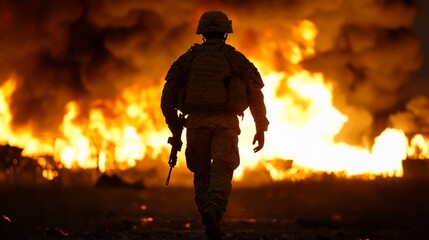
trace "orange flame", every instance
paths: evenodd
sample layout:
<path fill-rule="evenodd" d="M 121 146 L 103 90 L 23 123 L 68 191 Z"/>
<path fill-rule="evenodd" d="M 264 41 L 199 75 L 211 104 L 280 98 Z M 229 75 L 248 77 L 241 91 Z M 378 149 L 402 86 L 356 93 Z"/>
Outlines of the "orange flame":
<path fill-rule="evenodd" d="M 429 157 L 429 139 L 423 135 L 421 134 L 417 134 L 411 139 L 410 143 L 410 147 L 408 149 L 407 153 L 409 157 L 416 159 L 428 159 Z"/>
<path fill-rule="evenodd" d="M 15 89 L 16 85 L 16 81 L 12 78 L 10 78 L 4 83 L 0 87 L 0 132 L 3 132 L 0 136 L 0 141 L 3 142 L 7 143 L 8 142 L 8 138 L 11 134 L 11 130 L 9 128 L 9 124 L 11 120 L 12 117 L 10 113 L 9 107 L 10 99 L 11 95 Z"/>
<path fill-rule="evenodd" d="M 277 72 L 262 62 L 254 61 L 260 70 L 266 85 L 264 89 L 268 114 L 271 123 L 267 135 L 267 141 L 264 151 L 255 157 L 248 145 L 242 146 L 242 155 L 245 159 L 235 175 L 236 179 L 240 179 L 245 168 L 253 168 L 262 163 L 275 181 L 287 178 L 295 179 L 305 177 L 306 173 L 317 171 L 342 173 L 348 176 L 357 175 L 363 175 L 370 177 L 374 175 L 397 176 L 402 176 L 402 161 L 406 156 L 407 138 L 401 131 L 393 129 L 386 129 L 376 140 L 372 149 L 352 146 L 342 143 L 336 143 L 334 139 L 348 118 L 336 109 L 332 104 L 332 91 L 334 86 L 324 78 L 322 74 L 309 72 L 296 65 L 296 69 L 292 74 L 285 72 Z M 293 63 L 301 62 L 303 56 L 311 56 L 314 52 L 314 38 L 318 35 L 315 27 L 310 21 L 302 21 L 293 33 L 300 33 L 296 38 L 301 47 L 290 42 L 289 49 L 293 49 L 289 59 Z M 278 169 L 270 163 L 269 159 L 293 159 L 293 169 Z M 241 139 L 245 141 L 251 138 L 253 122 L 248 118 L 242 123 L 244 130 Z M 275 93 L 288 91 L 288 93 L 280 95 Z M 390 150 L 394 146 L 394 151 Z"/>
<path fill-rule="evenodd" d="M 312 22 L 305 20 L 296 24 L 292 31 L 293 38 L 289 41 L 269 41 L 266 48 L 261 49 L 260 54 L 252 60 L 261 72 L 266 86 L 263 90 L 266 101 L 268 118 L 271 124 L 266 135 L 266 145 L 263 150 L 255 155 L 250 142 L 255 131 L 253 120 L 249 112 L 245 112 L 245 117 L 241 124 L 240 146 L 241 162 L 234 179 L 238 181 L 243 177 L 244 170 L 263 166 L 270 174 L 272 180 L 301 179 L 313 172 L 332 172 L 340 175 L 349 176 L 363 175 L 369 177 L 377 175 L 392 176 L 402 176 L 401 162 L 408 154 L 428 159 L 429 140 L 418 134 L 411 142 L 408 149 L 408 139 L 402 131 L 395 129 L 387 129 L 376 138 L 373 147 L 358 147 L 335 141 L 335 137 L 349 118 L 336 109 L 332 103 L 334 85 L 320 73 L 311 73 L 300 67 L 299 63 L 305 58 L 313 55 L 317 33 L 316 27 Z M 132 86 L 125 90 L 119 98 L 112 102 L 100 100 L 94 104 L 89 113 L 89 118 L 83 122 L 78 119 L 81 110 L 78 102 L 69 102 L 60 129 L 62 134 L 48 139 L 35 136 L 29 131 L 14 132 L 9 128 L 12 117 L 9 109 L 11 97 L 16 86 L 16 77 L 11 77 L 0 88 L 0 142 L 25 147 L 24 155 L 36 156 L 39 165 L 43 167 L 43 176 L 48 179 L 56 178 L 59 174 L 42 154 L 52 155 L 56 161 L 60 162 L 60 167 L 71 168 L 97 168 L 102 172 L 117 169 L 127 169 L 136 166 L 137 161 L 145 159 L 158 159 L 161 155 L 165 159 L 169 147 L 165 142 L 170 133 L 163 121 L 159 107 L 159 102 L 162 86 L 142 89 L 136 86 Z M 272 56 L 274 50 L 280 50 L 292 65 L 287 71 L 278 71 Z M 105 114 L 104 107 L 114 111 L 114 116 Z M 274 33 L 267 31 L 262 33 L 271 38 Z M 183 152 L 178 167 L 184 162 Z M 166 165 L 166 161 L 158 163 Z"/>
<path fill-rule="evenodd" d="M 89 122 L 87 126 L 75 123 L 76 118 L 79 114 L 79 106 L 74 102 L 69 103 L 67 107 L 67 113 L 64 117 L 61 129 L 64 136 L 56 141 L 57 158 L 68 168 L 75 166 L 83 168 L 98 168 L 103 172 L 110 169 L 127 169 L 135 166 L 137 161 L 147 157 L 156 158 L 162 151 L 165 146 L 165 138 L 168 134 L 167 129 L 158 130 L 154 124 L 151 124 L 150 116 L 144 110 L 151 106 L 146 103 L 154 103 L 154 96 L 158 97 L 155 91 L 161 91 L 158 89 L 147 89 L 140 91 L 133 89 L 129 89 L 123 93 L 123 97 L 113 104 L 124 115 L 117 119 L 107 119 L 101 109 L 96 108 L 92 109 L 89 115 Z M 138 129 L 144 129 L 144 132 L 138 132 Z"/>

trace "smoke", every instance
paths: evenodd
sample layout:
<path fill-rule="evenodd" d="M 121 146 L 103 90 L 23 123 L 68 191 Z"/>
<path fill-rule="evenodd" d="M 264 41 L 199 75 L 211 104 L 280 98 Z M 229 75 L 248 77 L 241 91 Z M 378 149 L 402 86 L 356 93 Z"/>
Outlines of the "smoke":
<path fill-rule="evenodd" d="M 316 45 L 318 53 L 315 57 L 306 61 L 302 64 L 310 70 L 323 72 L 327 78 L 334 82 L 334 104 L 342 112 L 350 117 L 338 136 L 336 140 L 346 142 L 350 144 L 362 145 L 367 140 L 375 137 L 388 126 L 389 115 L 401 109 L 406 95 L 403 90 L 410 82 L 411 74 L 420 67 L 422 59 L 418 40 L 411 30 L 416 7 L 412 1 L 344 1 L 335 8 L 312 16 L 312 20 L 318 25 L 319 33 Z"/>
<path fill-rule="evenodd" d="M 17 129 L 25 127 L 39 133 L 55 131 L 61 122 L 66 104 L 71 101 L 77 101 L 83 110 L 97 99 L 114 99 L 127 87 L 136 84 L 146 87 L 158 85 L 169 65 L 161 64 L 172 61 L 171 55 L 178 55 L 177 45 L 183 45 L 184 37 L 191 35 L 186 29 L 190 22 L 188 6 L 180 6 L 159 1 L 155 4 L 148 1 L 79 1 L 75 0 L 57 1 L 52 0 L 36 1 L 5 1 L 0 1 L 0 16 L 3 20 L 0 29 L 0 84 L 13 73 L 17 78 L 18 86 L 12 97 L 11 110 L 13 117 L 13 126 Z M 174 15 L 168 14 L 173 10 L 179 13 Z"/>
<path fill-rule="evenodd" d="M 298 1 L 290 0 L 288 1 L 269 1 L 261 4 L 257 1 L 251 1 L 243 7 L 237 2 L 231 3 L 232 11 L 239 22 L 241 30 L 244 34 L 241 47 L 250 53 L 260 54 L 257 49 L 262 45 L 271 45 L 274 40 L 266 36 L 271 34 L 281 41 L 285 41 L 293 35 L 290 29 L 297 20 L 308 19 L 316 25 L 318 32 L 315 45 L 316 54 L 300 63 L 305 68 L 310 71 L 323 73 L 326 79 L 334 85 L 334 106 L 349 118 L 335 140 L 356 145 L 367 145 L 387 127 L 396 125 L 391 122 L 389 116 L 403 110 L 405 104 L 410 98 L 410 94 L 404 91 L 411 83 L 411 75 L 421 67 L 422 57 L 419 41 L 412 30 L 416 9 L 415 1 L 401 0 L 389 1 L 385 0 L 343 1 Z M 275 58 L 271 64 L 279 70 L 288 71 L 291 64 L 286 56 L 282 54 L 282 49 L 273 49 Z M 263 35 L 270 26 L 269 34 Z"/>
<path fill-rule="evenodd" d="M 404 133 L 411 137 L 416 134 L 429 134 L 429 100 L 426 96 L 420 95 L 411 99 L 406 105 L 405 111 L 398 112 L 390 116 L 389 120 L 395 128 L 402 129 Z"/>
<path fill-rule="evenodd" d="M 315 23 L 318 30 L 315 56 L 303 62 L 302 66 L 311 71 L 323 73 L 334 85 L 334 100 L 337 108 L 350 117 L 337 140 L 360 145 L 365 136 L 373 137 L 388 125 L 389 115 L 400 109 L 405 100 L 401 91 L 410 82 L 410 74 L 420 67 L 421 57 L 418 40 L 410 29 L 414 18 L 416 7 L 414 1 L 406 0 L 343 0 L 327 1 L 323 0 L 307 1 L 290 0 L 250 1 L 221 1 L 214 3 L 210 1 L 153 1 L 131 0 L 124 1 L 104 0 L 65 0 L 61 1 L 47 0 L 34 1 L 28 0 L 0 0 L 0 84 L 12 73 L 17 76 L 18 86 L 12 97 L 11 108 L 14 128 L 30 127 L 34 132 L 56 131 L 63 117 L 66 104 L 75 100 L 84 110 L 98 99 L 114 99 L 127 87 L 135 85 L 145 88 L 160 86 L 171 63 L 196 40 L 195 29 L 198 18 L 204 10 L 217 8 L 226 12 L 233 21 L 234 34 L 229 40 L 243 53 L 256 56 L 261 53 L 261 46 L 268 45 L 267 40 L 284 41 L 292 34 L 290 28 L 296 21 L 307 19 Z M 272 61 L 277 69 L 288 71 L 291 64 L 280 48 L 273 49 L 275 57 Z"/>

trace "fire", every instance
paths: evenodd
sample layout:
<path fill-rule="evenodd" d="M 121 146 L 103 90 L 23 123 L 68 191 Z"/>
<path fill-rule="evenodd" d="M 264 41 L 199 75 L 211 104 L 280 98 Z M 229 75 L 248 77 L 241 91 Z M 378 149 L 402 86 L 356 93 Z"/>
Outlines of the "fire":
<path fill-rule="evenodd" d="M 84 133 L 82 128 L 74 124 L 72 120 L 77 117 L 78 111 L 78 106 L 74 102 L 70 102 L 67 106 L 68 111 L 64 117 L 63 123 L 61 129 L 64 134 L 64 138 L 57 139 L 56 144 L 56 149 L 58 149 L 58 156 L 61 161 L 65 167 L 70 168 L 75 165 L 84 168 L 94 168 L 98 166 L 96 160 L 90 156 L 93 154 L 89 139 Z"/>
<path fill-rule="evenodd" d="M 315 39 L 317 35 L 317 28 L 311 21 L 305 20 L 297 23 L 290 32 L 292 37 L 282 34 L 282 29 L 261 31 L 268 43 L 252 60 L 260 71 L 265 83 L 264 92 L 270 124 L 266 137 L 266 145 L 261 152 L 254 154 L 250 143 L 255 132 L 253 120 L 249 111 L 245 113 L 244 119 L 241 123 L 242 131 L 240 136 L 241 166 L 236 170 L 235 180 L 239 181 L 243 176 L 245 170 L 262 166 L 270 173 L 272 180 L 301 179 L 315 172 L 329 172 L 344 176 L 364 176 L 370 178 L 375 175 L 392 176 L 403 176 L 401 163 L 409 154 L 427 158 L 429 154 L 429 140 L 418 134 L 411 142 L 408 149 L 408 139 L 402 131 L 397 129 L 387 129 L 376 138 L 373 146 L 352 146 L 334 139 L 349 118 L 333 106 L 333 90 L 337 87 L 320 73 L 312 73 L 302 68 L 299 64 L 302 60 L 315 54 Z M 91 106 L 86 119 L 81 118 L 83 111 L 79 102 L 73 100 L 67 104 L 60 130 L 61 135 L 44 137 L 35 136 L 28 130 L 13 131 L 10 127 L 12 116 L 9 109 L 11 98 L 17 83 L 16 77 L 12 76 L 0 86 L 0 139 L 3 143 L 24 147 L 24 155 L 33 156 L 43 169 L 43 176 L 49 180 L 58 176 L 58 170 L 43 156 L 52 155 L 60 168 L 96 168 L 101 172 L 118 169 L 122 170 L 135 167 L 138 161 L 162 158 L 166 160 L 160 164 L 167 164 L 167 153 L 169 146 L 166 141 L 170 133 L 163 121 L 159 108 L 159 102 L 162 86 L 158 86 L 144 89 L 137 86 L 130 86 L 115 100 L 96 100 Z M 287 56 L 290 66 L 286 72 L 277 70 L 273 52 L 280 52 Z M 185 161 L 181 155 L 180 161 Z"/>
<path fill-rule="evenodd" d="M 271 123 L 266 137 L 267 141 L 264 151 L 255 158 L 251 148 L 246 143 L 242 155 L 243 161 L 235 176 L 240 180 L 245 168 L 253 168 L 262 163 L 275 181 L 287 178 L 296 179 L 306 177 L 307 173 L 318 172 L 330 172 L 342 174 L 349 176 L 357 175 L 369 177 L 376 175 L 395 176 L 402 176 L 402 160 L 406 158 L 406 154 L 408 143 L 406 136 L 399 130 L 387 129 L 375 140 L 375 144 L 370 148 L 352 146 L 333 140 L 349 118 L 334 108 L 332 101 L 332 93 L 334 86 L 319 73 L 311 73 L 297 66 L 292 74 L 285 72 L 277 72 L 266 65 L 261 61 L 254 61 L 260 70 L 266 85 L 264 91 L 269 119 Z M 293 63 L 301 61 L 303 56 L 309 56 L 315 52 L 307 49 L 312 49 L 317 31 L 310 21 L 303 21 L 294 32 L 301 33 L 297 38 L 303 49 L 302 54 L 292 54 L 290 60 Z M 254 132 L 252 118 L 246 118 L 242 125 L 244 129 L 241 142 L 251 139 Z M 280 169 L 276 167 L 269 161 L 271 159 L 293 159 L 293 169 Z M 291 50 L 300 49 L 292 45 Z M 301 56 L 300 60 L 295 58 Z M 393 145 L 395 150 L 391 150 Z M 246 115 L 250 115 L 249 111 Z M 283 94 L 278 93 L 288 92 Z"/>
<path fill-rule="evenodd" d="M 362 147 L 350 146 L 344 143 L 337 143 L 334 139 L 341 129 L 342 125 L 347 121 L 347 117 L 341 113 L 332 106 L 332 86 L 324 82 L 322 74 L 312 74 L 303 70 L 287 78 L 288 87 L 293 90 L 293 94 L 287 94 L 279 98 L 272 94 L 265 94 L 267 105 L 268 117 L 272 123 L 266 137 L 267 144 L 263 152 L 255 157 L 250 147 L 242 146 L 245 148 L 242 155 L 244 160 L 241 165 L 236 176 L 239 180 L 245 168 L 251 168 L 262 162 L 269 171 L 272 177 L 279 180 L 286 178 L 303 178 L 307 174 L 315 171 L 324 172 L 335 172 L 344 174 L 348 176 L 355 175 L 365 175 L 369 177 L 373 175 L 402 176 L 401 162 L 406 156 L 408 141 L 404 133 L 395 129 L 386 129 L 380 136 L 376 138 L 375 143 L 371 149 Z M 295 169 L 277 169 L 270 164 L 269 159 L 293 159 Z M 271 81 L 279 83 L 281 79 L 286 77 L 286 74 L 277 73 L 266 76 L 267 88 L 265 93 L 276 90 L 280 86 L 270 85 Z M 242 125 L 244 126 L 242 142 L 251 139 L 251 133 L 254 133 L 252 119 L 246 118 Z M 297 104 L 296 99 L 297 95 L 303 103 Z"/>
<path fill-rule="evenodd" d="M 13 75 L 0 86 L 0 130 L 2 133 L 0 137 L 0 144 L 8 144 L 12 145 L 25 146 L 23 153 L 27 155 L 30 155 L 38 153 L 42 154 L 47 153 L 52 153 L 52 145 L 40 138 L 36 137 L 29 131 L 24 130 L 16 131 L 10 128 L 10 123 L 12 119 L 12 115 L 9 108 L 12 95 L 17 85 L 17 78 Z"/>
<path fill-rule="evenodd" d="M 97 168 L 102 172 L 107 170 L 118 169 L 122 170 L 136 166 L 136 161 L 141 160 L 147 156 L 155 158 L 160 154 L 163 147 L 165 141 L 164 137 L 168 134 L 166 128 L 159 132 L 153 124 L 151 124 L 150 117 L 143 109 L 150 107 L 145 105 L 149 102 L 153 103 L 155 99 L 149 99 L 155 96 L 150 92 L 155 92 L 155 90 L 134 91 L 128 90 L 123 93 L 122 98 L 117 100 L 113 105 L 119 112 L 124 114 L 108 120 L 102 110 L 103 106 L 93 108 L 89 114 L 89 122 L 86 126 L 75 122 L 80 112 L 78 105 L 74 102 L 69 103 L 67 107 L 67 113 L 64 118 L 61 128 L 64 137 L 57 139 L 55 148 L 57 152 L 58 159 L 68 168 L 76 167 L 87 168 Z M 145 129 L 145 133 L 138 132 L 138 129 Z"/>
<path fill-rule="evenodd" d="M 0 132 L 2 132 L 2 135 L 0 137 L 0 141 L 3 142 L 7 142 L 10 135 L 9 123 L 11 120 L 11 115 L 9 109 L 9 104 L 11 95 L 13 92 L 16 86 L 16 82 L 11 78 L 4 83 L 4 84 L 0 86 Z"/>
<path fill-rule="evenodd" d="M 135 166 L 136 162 L 146 157 L 154 159 L 164 151 L 165 145 L 165 136 L 169 136 L 168 129 L 158 129 L 154 121 L 145 109 L 154 108 L 153 103 L 158 107 L 157 100 L 161 88 L 153 89 L 138 90 L 131 88 L 124 92 L 120 98 L 113 103 L 98 103 L 90 111 L 88 121 L 79 122 L 79 115 L 81 111 L 77 102 L 70 102 L 66 107 L 66 111 L 60 129 L 61 135 L 45 139 L 40 139 L 29 131 L 24 131 L 16 133 L 9 128 L 12 117 L 9 109 L 10 98 L 15 88 L 16 78 L 11 78 L 0 87 L 0 119 L 3 144 L 9 144 L 24 147 L 24 155 L 33 157 L 43 169 L 42 175 L 49 180 L 58 176 L 58 172 L 51 162 L 46 160 L 45 155 L 52 155 L 58 163 L 58 168 L 80 168 L 85 169 L 96 168 L 103 172 L 116 169 L 124 170 Z M 119 113 L 115 117 L 107 118 L 103 110 L 107 105 Z M 144 129 L 144 133 L 138 130 Z"/>
<path fill-rule="evenodd" d="M 429 139 L 423 135 L 421 134 L 417 134 L 412 138 L 410 142 L 410 146 L 407 151 L 408 155 L 409 156 L 415 159 L 428 159 L 429 157 Z"/>

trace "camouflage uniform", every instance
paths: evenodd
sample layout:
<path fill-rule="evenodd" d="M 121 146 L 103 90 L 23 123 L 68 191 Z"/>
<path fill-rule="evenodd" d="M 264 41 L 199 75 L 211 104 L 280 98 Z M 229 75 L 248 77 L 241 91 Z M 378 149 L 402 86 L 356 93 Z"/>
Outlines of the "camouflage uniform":
<path fill-rule="evenodd" d="M 187 126 L 187 142 L 186 155 L 187 165 L 190 171 L 194 172 L 195 198 L 199 211 L 203 210 L 206 204 L 212 203 L 218 206 L 219 212 L 223 213 L 226 209 L 229 195 L 231 191 L 231 182 L 234 170 L 239 166 L 238 137 L 240 131 L 238 118 L 236 114 L 225 112 L 191 112 L 188 117 Z M 240 75 L 245 78 L 247 85 L 247 91 L 250 109 L 255 122 L 257 131 L 263 132 L 267 130 L 268 122 L 266 115 L 266 111 L 261 90 L 264 84 L 257 70 L 254 66 L 244 55 L 237 51 L 232 51 L 230 54 L 232 64 L 240 71 Z M 166 77 L 166 82 L 163 90 L 161 107 L 166 117 L 166 121 L 168 125 L 173 125 L 177 117 L 177 100 L 179 96 L 178 89 L 183 85 L 193 60 L 192 53 L 192 48 L 180 57 L 171 67 Z M 223 41 L 209 40 L 201 45 L 214 45 L 225 44 Z"/>
<path fill-rule="evenodd" d="M 226 209 L 231 191 L 233 172 L 240 164 L 238 145 L 238 136 L 240 132 L 238 114 L 224 111 L 190 111 L 187 120 L 187 139 L 186 158 L 187 166 L 194 174 L 195 200 L 200 213 L 209 206 L 216 209 L 217 221 L 221 218 Z M 226 43 L 219 39 L 208 39 L 202 44 L 197 44 L 192 47 L 175 61 L 169 70 L 165 78 L 166 82 L 162 94 L 161 107 L 167 123 L 172 132 L 176 128 L 177 118 L 178 101 L 190 70 L 195 53 L 205 48 L 213 48 L 222 49 Z M 266 117 L 266 110 L 261 89 L 264 85 L 258 70 L 243 54 L 234 49 L 228 53 L 231 68 L 246 82 L 246 91 L 250 110 L 256 126 L 257 133 L 264 133 L 269 123 Z M 221 26 L 227 33 L 231 33 L 232 29 L 225 28 L 227 24 Z M 200 22 L 197 33 L 206 27 Z M 210 91 L 210 89 L 201 89 L 201 91 Z"/>

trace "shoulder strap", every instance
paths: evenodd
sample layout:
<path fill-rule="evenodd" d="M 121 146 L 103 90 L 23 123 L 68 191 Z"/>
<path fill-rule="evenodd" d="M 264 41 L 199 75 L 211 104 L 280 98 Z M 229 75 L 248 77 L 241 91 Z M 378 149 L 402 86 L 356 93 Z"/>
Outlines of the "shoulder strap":
<path fill-rule="evenodd" d="M 241 78 L 241 76 L 240 72 L 237 67 L 234 63 L 231 57 L 231 53 L 236 50 L 235 48 L 230 45 L 226 44 L 225 43 L 224 49 L 225 55 L 228 61 L 231 70 L 231 74 L 234 76 L 237 76 Z"/>

